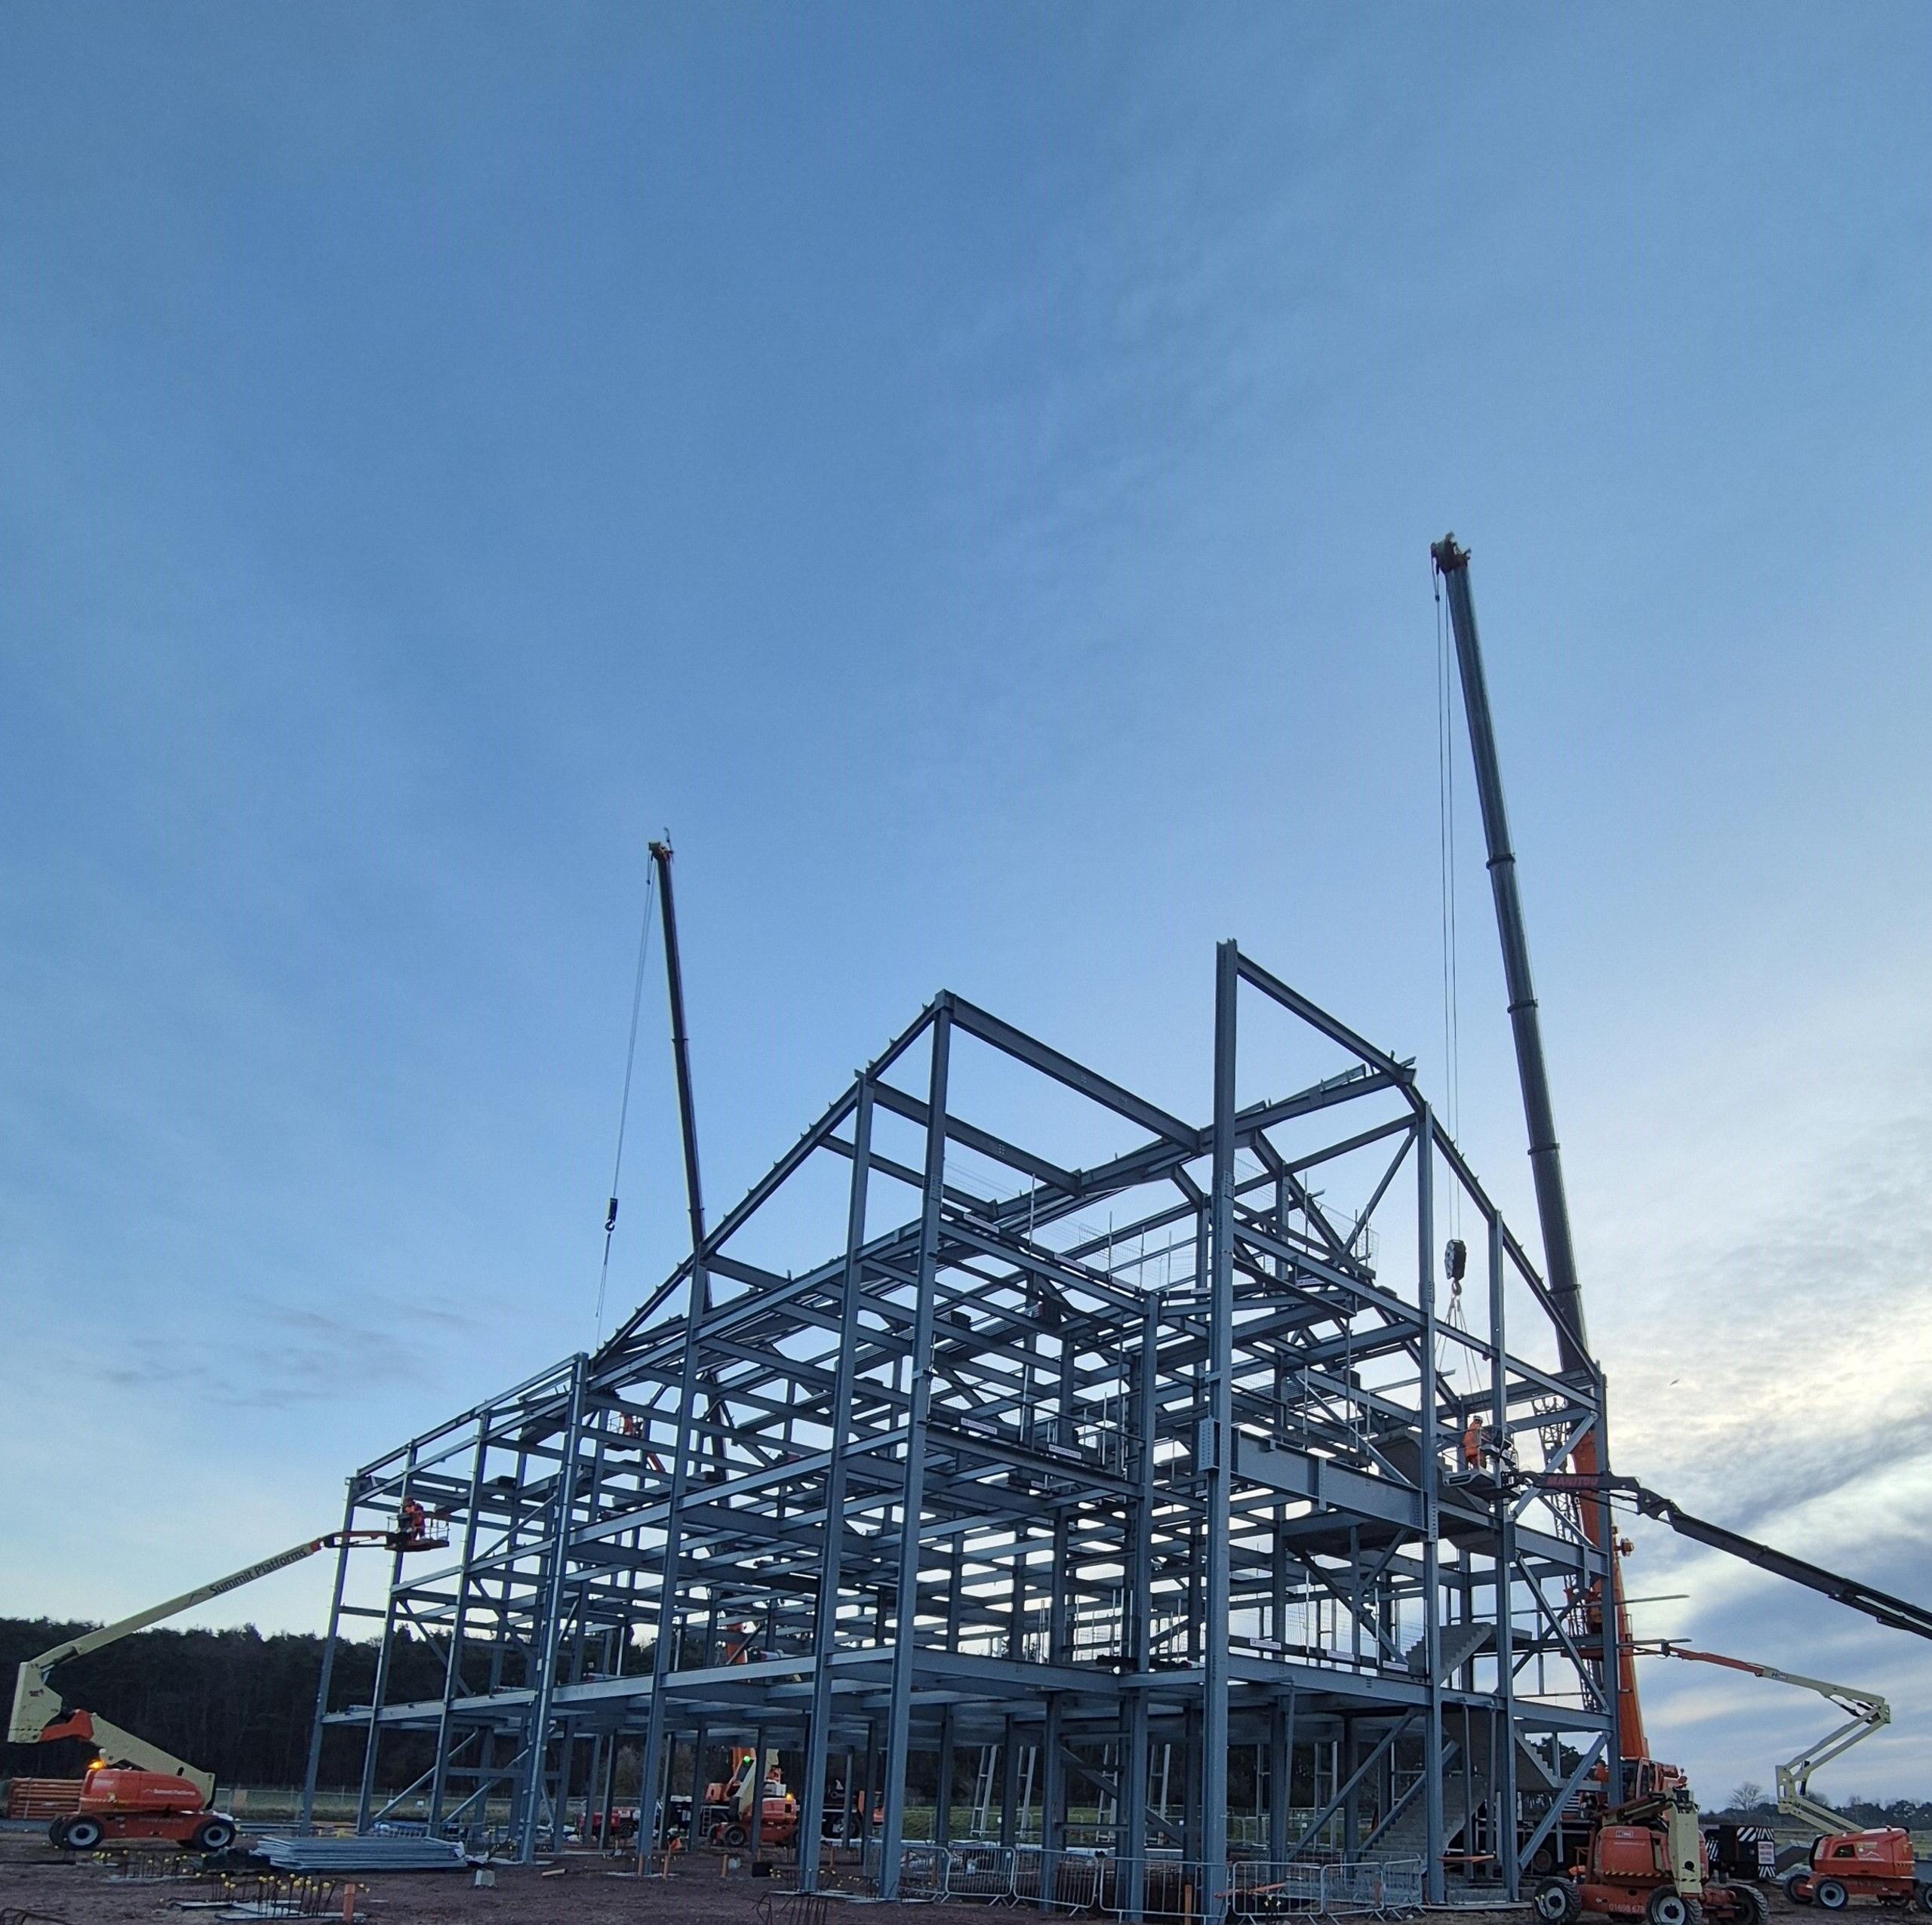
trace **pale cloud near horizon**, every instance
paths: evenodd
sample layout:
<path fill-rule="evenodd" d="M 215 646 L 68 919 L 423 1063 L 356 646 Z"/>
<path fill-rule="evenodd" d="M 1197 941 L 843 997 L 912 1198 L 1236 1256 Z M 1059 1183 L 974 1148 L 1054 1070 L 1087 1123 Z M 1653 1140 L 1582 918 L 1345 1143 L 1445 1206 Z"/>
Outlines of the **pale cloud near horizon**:
<path fill-rule="evenodd" d="M 1617 1139 L 1620 1210 L 1603 1210 L 1604 1169 L 1591 1172 L 1595 1207 L 1583 1226 L 1592 1336 L 1609 1373 L 1617 1466 L 1715 1522 L 1917 1601 L 1932 1601 L 1932 1020 L 1918 999 L 1918 946 L 1909 941 L 1819 998 L 1798 1020 L 1766 1023 L 1740 1010 L 1724 1029 L 1672 1035 L 1668 1093 L 1656 1078 L 1603 1089 L 1586 1139 L 1596 1151 Z M 1820 1781 L 1822 1794 L 1924 1796 L 1932 1791 L 1932 1646 L 1638 1518 L 1629 1580 L 1632 1596 L 1690 1594 L 1635 1609 L 1637 1631 L 1878 1690 L 1894 1698 L 1897 1724 Z M 1745 1776 L 1770 1783 L 1770 1766 L 1830 1722 L 1830 1708 L 1804 1693 L 1674 1662 L 1647 1662 L 1641 1676 L 1657 1750 L 1692 1767 L 1694 1782 L 1712 1800 Z"/>

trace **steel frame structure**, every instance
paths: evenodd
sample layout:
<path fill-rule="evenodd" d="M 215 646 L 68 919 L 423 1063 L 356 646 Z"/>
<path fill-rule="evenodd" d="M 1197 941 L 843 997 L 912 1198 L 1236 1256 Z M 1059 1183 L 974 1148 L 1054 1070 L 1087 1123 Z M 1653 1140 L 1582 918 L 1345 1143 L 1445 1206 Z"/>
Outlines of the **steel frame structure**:
<path fill-rule="evenodd" d="M 372 1703 L 336 1707 L 325 1667 L 309 1772 L 312 1803 L 325 1726 L 363 1735 L 361 1825 L 396 1807 L 377 1792 L 382 1742 L 398 1730 L 434 1733 L 434 1765 L 414 1786 L 433 1828 L 460 1828 L 506 1796 L 519 1853 L 558 1843 L 571 1797 L 608 1806 L 620 1742 L 636 1751 L 645 1786 L 667 1797 L 680 1747 L 752 1743 L 790 1754 L 806 1840 L 822 1835 L 829 1776 L 878 1791 L 878 1890 L 900 1894 L 912 1760 L 925 1754 L 940 1788 L 933 1828 L 945 1844 L 961 1751 L 1002 1747 L 997 1836 L 1014 1844 L 1036 1803 L 1044 1896 L 1081 1806 L 1081 1838 L 1136 1868 L 1167 1852 L 1202 1868 L 1199 1909 L 1211 1921 L 1229 1905 L 1229 1757 L 1252 1751 L 1266 1859 L 1418 1852 L 1435 1899 L 1457 1877 L 1498 1880 L 1508 1893 L 1588 1776 L 1615 1754 L 1617 1665 L 1605 1662 L 1604 1561 L 1571 1499 L 1506 1492 L 1457 1448 L 1472 1421 L 1536 1443 L 1551 1467 L 1589 1436 L 1608 1462 L 1601 1376 L 1559 1365 L 1555 1312 L 1537 1272 L 1399 1061 L 1291 989 L 1229 942 L 1217 952 L 1211 1116 L 1190 1124 L 951 993 L 940 994 L 712 1228 L 651 1298 L 596 1354 L 568 1359 L 368 1465 L 350 1482 L 346 1527 L 389 1518 L 407 1496 L 452 1514 L 452 1556 L 435 1570 L 397 1559 L 379 1607 L 349 1602 L 340 1565 L 330 1633 L 380 1621 Z M 391 1651 L 405 1631 L 445 1653 L 439 1699 L 389 1702 Z M 1243 1102 L 1236 1090 L 1288 1057 L 1284 1038 L 1337 1066 L 1291 1095 Z M 983 1083 L 1017 1100 L 1030 1127 L 999 1135 L 963 1113 L 960 1092 Z M 1017 1141 L 1048 1112 L 1109 1151 L 1082 1159 Z M 1453 1218 L 1472 1225 L 1469 1302 L 1450 1288 L 1438 1241 Z M 1297 1759 L 1313 1759 L 1315 1807 L 1291 1806 Z M 811 1267 L 780 1267 L 805 1241 Z"/>

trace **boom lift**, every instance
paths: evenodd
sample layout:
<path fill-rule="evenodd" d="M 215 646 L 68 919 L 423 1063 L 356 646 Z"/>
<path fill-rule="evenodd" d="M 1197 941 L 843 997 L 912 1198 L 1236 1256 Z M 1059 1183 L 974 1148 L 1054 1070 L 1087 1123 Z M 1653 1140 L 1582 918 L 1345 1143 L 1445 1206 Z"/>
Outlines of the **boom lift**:
<path fill-rule="evenodd" d="M 1845 1816 L 1809 1793 L 1811 1774 L 1892 1721 L 1888 1702 L 1875 1693 L 1783 1671 L 1774 1667 L 1663 1641 L 1653 1647 L 1659 1655 L 1721 1666 L 1817 1693 L 1844 1715 L 1844 1721 L 1775 1771 L 1778 1810 L 1824 1833 L 1841 1832 L 1846 1829 Z"/>
<path fill-rule="evenodd" d="M 774 1754 L 761 1747 L 734 1749 L 730 1778 L 708 1785 L 700 1832 L 708 1842 L 734 1849 L 746 1844 L 751 1837 L 755 1799 L 761 1798 L 758 1829 L 761 1844 L 780 1848 L 795 1841 L 798 1823 L 798 1803 L 779 1776 Z"/>
<path fill-rule="evenodd" d="M 49 1834 L 55 1844 L 91 1850 L 108 1838 L 159 1837 L 207 1850 L 223 1850 L 236 1835 L 233 1819 L 211 1810 L 214 1776 L 88 1710 L 66 1705 L 54 1678 L 59 1668 L 140 1630 L 345 1543 L 379 1545 L 401 1554 L 447 1547 L 448 1537 L 432 1528 L 438 1519 L 413 1499 L 399 1507 L 396 1530 L 340 1531 L 309 1540 L 155 1606 L 90 1631 L 20 1663 L 8 1733 L 10 1742 L 34 1745 L 76 1737 L 90 1741 L 97 1754 L 82 1783 L 75 1813 L 54 1819 Z"/>
<path fill-rule="evenodd" d="M 1881 1591 L 1863 1582 L 1826 1569 L 1689 1513 L 1674 1501 L 1626 1477 L 1521 1471 L 1505 1464 L 1502 1472 L 1506 1481 L 1552 1492 L 1626 1498 L 1641 1514 L 1665 1524 L 1678 1533 L 1819 1592 L 1890 1628 L 1932 1639 L 1932 1610 Z"/>
<path fill-rule="evenodd" d="M 761 1744 L 754 1748 L 734 1748 L 731 1753 L 731 1770 L 728 1779 L 709 1782 L 695 1835 L 709 1843 L 735 1849 L 749 1843 L 755 1828 L 761 1844 L 786 1847 L 795 1840 L 799 1820 L 798 1802 L 781 1778 L 776 1756 Z M 759 1628 L 754 1622 L 739 1625 L 724 1659 L 728 1665 L 749 1662 Z"/>
<path fill-rule="evenodd" d="M 1788 1897 L 1835 1910 L 1860 1896 L 1932 1911 L 1932 1872 L 1916 1865 L 1909 1833 L 1897 1827 L 1848 1831 L 1843 1816 L 1808 1794 L 1810 1774 L 1890 1721 L 1889 1705 L 1876 1694 L 1751 1662 L 1669 1644 L 1642 1647 L 1626 1640 L 1629 1657 L 1644 1649 L 1726 1666 L 1817 1691 L 1847 1714 L 1847 1721 L 1776 1772 L 1780 1810 L 1820 1828 L 1808 1864 L 1783 1880 Z M 1892 1628 L 1932 1639 L 1932 1611 L 1695 1516 L 1632 1478 L 1524 1470 L 1515 1466 L 1509 1441 L 1485 1432 L 1466 1446 L 1465 1456 L 1494 1462 L 1503 1493 L 1529 1488 L 1552 1493 L 1627 1499 L 1641 1511 L 1687 1536 L 1810 1588 Z M 1567 1902 L 1552 1893 L 1547 1909 L 1539 1887 L 1538 1913 L 1552 1925 L 1567 1925 Z M 1592 1908 L 1616 1910 L 1595 1902 L 1586 1871 L 1582 1900 Z M 1620 1816 L 1614 1809 L 1604 1813 L 1603 1828 Z M 1680 1921 L 1653 1919 L 1653 1925 L 1680 1925 Z M 1713 1888 L 1706 1888 L 1703 1901 L 1708 1911 Z"/>
<path fill-rule="evenodd" d="M 1831 1730 L 1775 1771 L 1778 1810 L 1816 1831 L 1807 1862 L 1790 1869 L 1781 1881 L 1786 1895 L 1798 1903 L 1816 1902 L 1827 1909 L 1841 1909 L 1854 1896 L 1869 1896 L 1893 1903 L 1913 1902 L 1921 1911 L 1932 1911 L 1932 1880 L 1917 1865 L 1909 1831 L 1896 1826 L 1851 1830 L 1844 1815 L 1810 1794 L 1811 1774 L 1891 1721 L 1888 1702 L 1875 1693 L 1783 1671 L 1774 1667 L 1664 1641 L 1654 1647 L 1660 1655 L 1721 1666 L 1817 1693 L 1844 1716 Z"/>

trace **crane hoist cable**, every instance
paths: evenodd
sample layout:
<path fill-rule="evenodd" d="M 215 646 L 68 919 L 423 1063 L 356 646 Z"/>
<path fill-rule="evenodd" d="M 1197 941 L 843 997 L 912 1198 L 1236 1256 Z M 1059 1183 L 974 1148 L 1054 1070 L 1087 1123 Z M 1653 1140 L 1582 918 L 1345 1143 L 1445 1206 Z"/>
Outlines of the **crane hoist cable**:
<path fill-rule="evenodd" d="M 620 1112 L 596 1303 L 595 1339 L 600 1347 L 612 1244 L 618 1216 L 621 1170 L 640 1019 L 641 1001 L 652 926 L 657 869 L 654 862 L 648 869 Z"/>

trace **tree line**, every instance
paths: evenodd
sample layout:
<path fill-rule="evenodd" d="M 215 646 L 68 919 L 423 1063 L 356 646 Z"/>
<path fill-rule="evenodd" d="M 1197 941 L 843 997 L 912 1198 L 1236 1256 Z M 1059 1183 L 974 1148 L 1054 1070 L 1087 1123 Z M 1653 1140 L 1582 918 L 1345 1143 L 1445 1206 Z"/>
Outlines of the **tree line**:
<path fill-rule="evenodd" d="M 1932 1802 L 1904 1797 L 1883 1800 L 1854 1792 L 1844 1797 L 1829 1796 L 1825 1800 L 1847 1819 L 1848 1830 L 1894 1826 L 1914 1830 L 1932 1830 Z M 1760 1782 L 1747 1779 L 1734 1788 L 1725 1809 L 1709 1815 L 1741 1822 L 1783 1823 L 1789 1828 L 1792 1822 L 1780 1818 L 1775 1800 Z"/>
<path fill-rule="evenodd" d="M 54 1681 L 68 1705 L 90 1710 L 215 1776 L 221 1785 L 291 1785 L 303 1780 L 325 1640 L 315 1634 L 263 1634 L 251 1625 L 221 1631 L 155 1629 L 135 1634 L 60 1668 Z M 445 1656 L 421 1638 L 399 1630 L 391 1653 L 388 1702 L 441 1697 Z M 95 1627 L 41 1619 L 0 1618 L 0 1686 L 8 1696 L 18 1663 Z M 91 1760 L 87 1744 L 71 1739 L 51 1745 L 8 1744 L 0 1767 L 7 1776 L 79 1776 Z M 368 1703 L 373 1693 L 378 1641 L 337 1640 L 331 1704 Z M 386 1734 L 380 1753 L 379 1785 L 398 1789 L 429 1767 L 434 1751 L 431 1734 Z M 340 1785 L 360 1775 L 361 1742 L 356 1732 L 325 1733 L 321 1782 Z"/>

